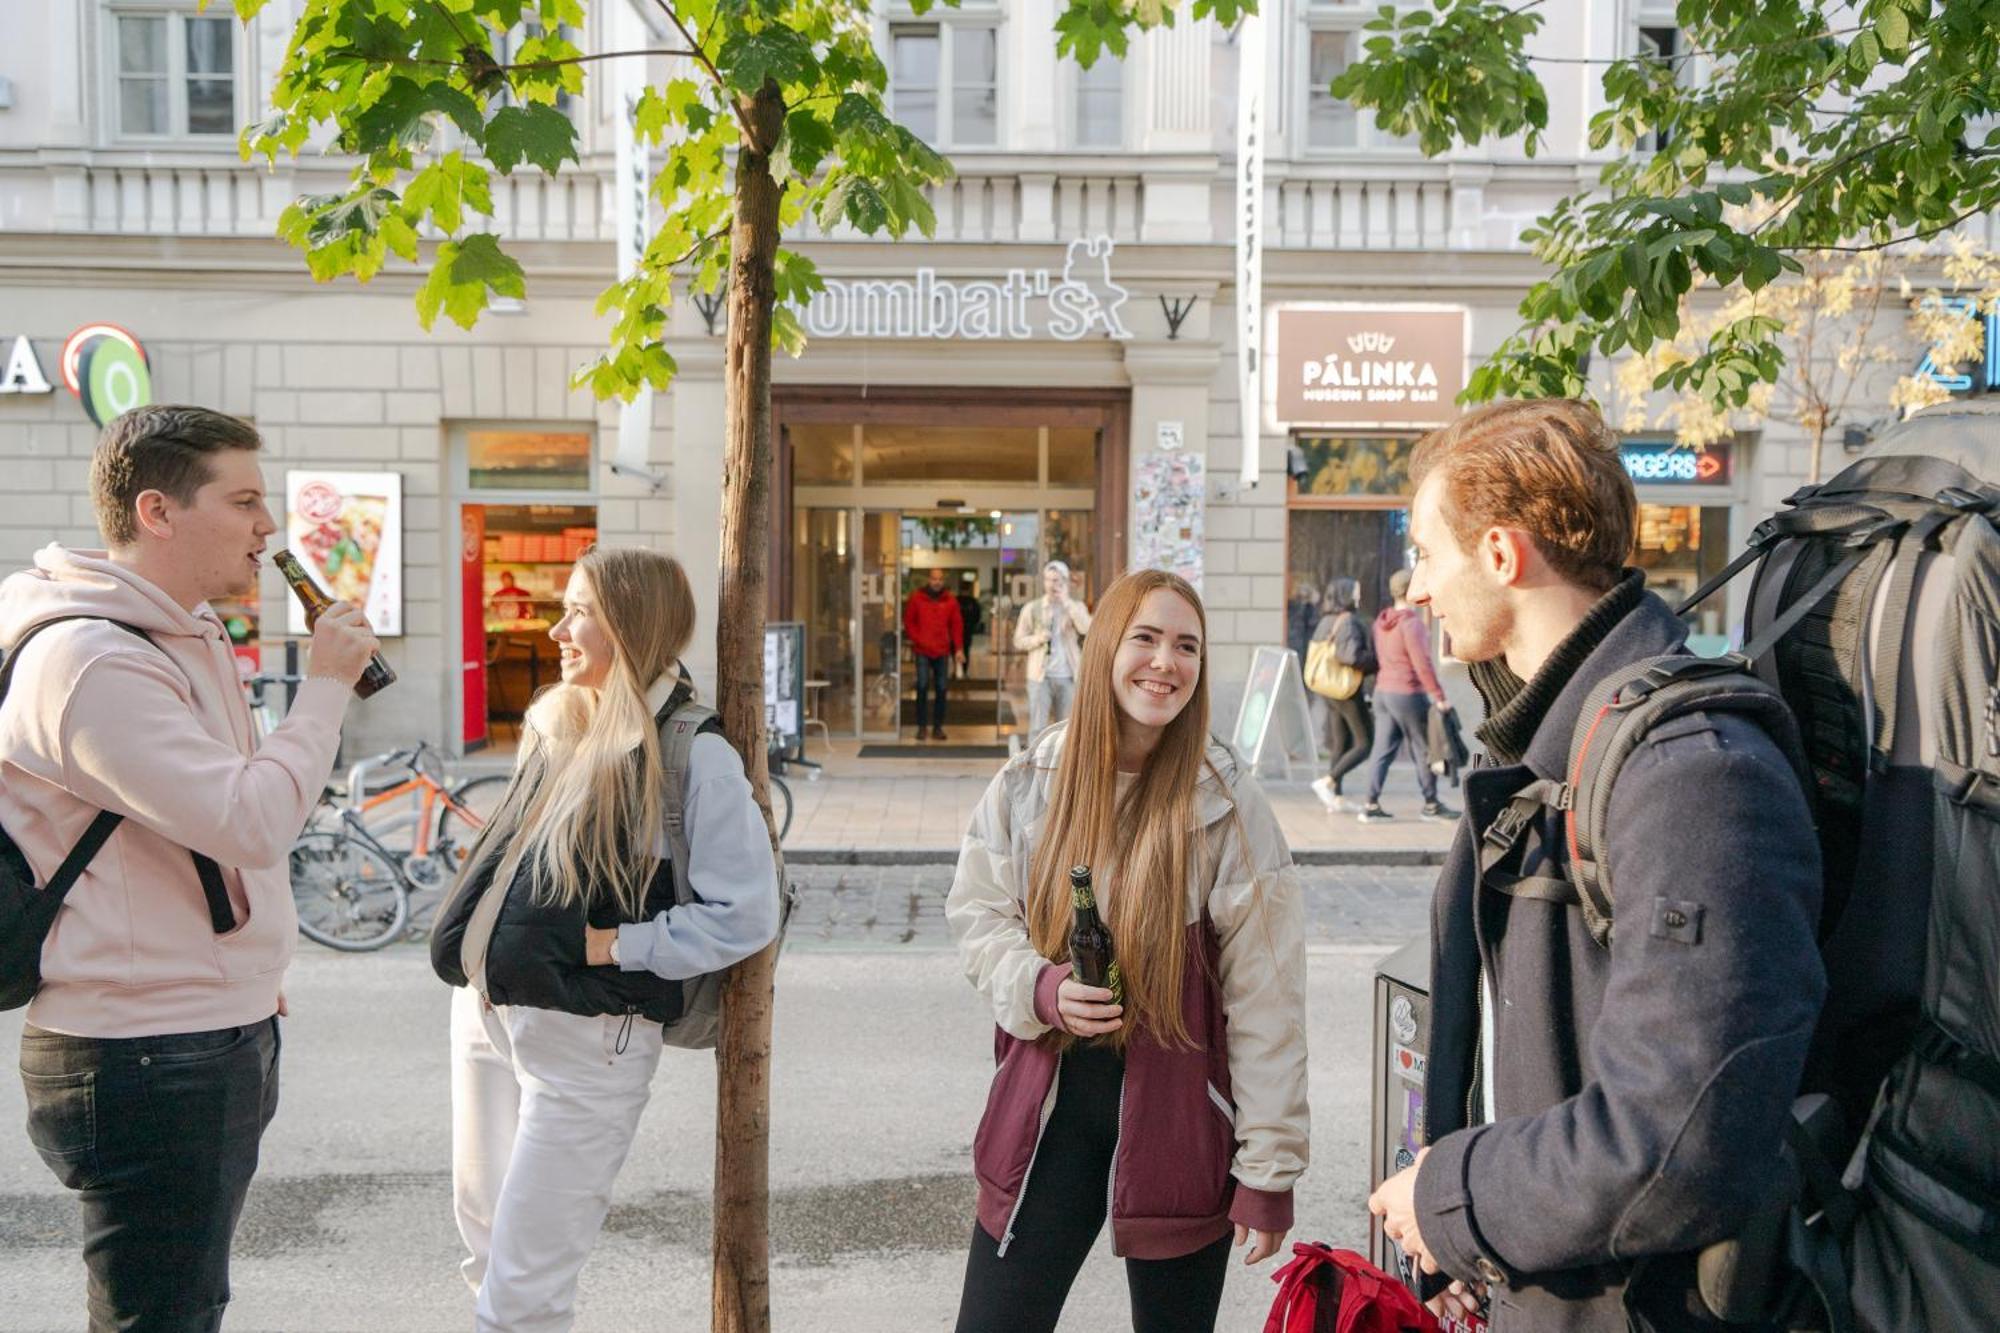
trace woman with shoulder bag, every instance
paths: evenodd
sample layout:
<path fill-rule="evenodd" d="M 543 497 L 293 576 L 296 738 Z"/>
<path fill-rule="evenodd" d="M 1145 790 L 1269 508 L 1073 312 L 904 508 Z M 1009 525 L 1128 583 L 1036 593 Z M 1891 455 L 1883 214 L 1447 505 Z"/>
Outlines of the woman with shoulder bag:
<path fill-rule="evenodd" d="M 1311 783 L 1311 788 L 1329 813 L 1360 808 L 1341 793 L 1342 779 L 1365 761 L 1374 743 L 1372 719 L 1365 695 L 1376 666 L 1370 625 L 1359 614 L 1359 583 L 1344 577 L 1331 581 L 1321 607 L 1322 616 L 1312 634 L 1313 643 L 1328 643 L 1335 661 L 1360 673 L 1363 683 L 1344 698 L 1315 694 L 1315 708 L 1319 715 L 1330 758 L 1328 774 Z"/>
<path fill-rule="evenodd" d="M 1247 1264 L 1276 1254 L 1292 1222 L 1292 1189 L 1308 1158 L 1304 927 L 1300 886 L 1276 819 L 1258 784 L 1208 732 L 1205 623 L 1197 593 L 1174 574 L 1142 570 L 1119 579 L 1104 594 L 1082 653 L 1074 715 L 1001 770 L 972 818 L 945 911 L 965 969 L 996 1014 L 998 1066 L 972 1150 L 979 1198 L 957 1324 L 958 1333 L 1044 1333 L 1055 1328 L 1069 1289 L 1109 1212 L 1114 1252 L 1125 1259 L 1136 1333 L 1207 1333 L 1214 1328 L 1231 1244 L 1248 1245 Z M 1068 945 L 1075 916 L 1069 869 L 1087 864 L 1122 982 L 1123 1000 L 1073 978 Z"/>
<path fill-rule="evenodd" d="M 677 906 L 664 814 L 667 786 L 659 728 L 693 696 L 679 659 L 694 631 L 694 603 L 685 572 L 669 557 L 647 550 L 592 548 L 575 565 L 552 636 L 560 646 L 561 680 L 532 703 L 513 779 L 440 914 L 432 943 L 432 966 L 457 989 L 452 1011 L 454 1203 L 480 1332 L 569 1329 L 578 1277 L 608 1210 L 612 1186 L 632 1142 L 663 1047 L 663 1028 L 682 1014 L 681 981 L 728 967 L 764 948 L 778 933 L 779 903 L 770 834 L 735 750 L 706 724 L 688 752 L 682 807 L 693 901 Z"/>

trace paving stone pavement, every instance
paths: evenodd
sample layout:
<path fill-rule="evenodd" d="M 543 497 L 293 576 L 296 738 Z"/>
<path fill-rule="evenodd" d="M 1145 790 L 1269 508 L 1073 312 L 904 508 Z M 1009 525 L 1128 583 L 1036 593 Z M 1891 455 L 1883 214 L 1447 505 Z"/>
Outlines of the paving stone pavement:
<path fill-rule="evenodd" d="M 948 865 L 880 866 L 799 865 L 787 867 L 797 896 L 786 939 L 786 949 L 896 948 L 939 949 L 952 947 L 942 912 L 953 873 Z M 1302 867 L 1309 947 L 1395 947 L 1426 930 L 1435 867 Z"/>

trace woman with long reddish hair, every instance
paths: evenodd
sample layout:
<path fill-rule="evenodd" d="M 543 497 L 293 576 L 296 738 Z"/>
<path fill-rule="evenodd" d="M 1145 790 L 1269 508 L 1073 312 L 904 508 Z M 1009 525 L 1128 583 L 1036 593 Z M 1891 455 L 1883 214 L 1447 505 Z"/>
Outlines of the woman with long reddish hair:
<path fill-rule="evenodd" d="M 1109 1212 L 1114 1252 L 1126 1259 L 1135 1333 L 1206 1333 L 1213 1329 L 1232 1242 L 1255 1264 L 1277 1252 L 1292 1222 L 1292 1186 L 1308 1161 L 1304 938 L 1300 887 L 1276 820 L 1257 782 L 1209 732 L 1205 619 L 1198 594 L 1176 575 L 1142 570 L 1106 589 L 1083 647 L 1074 713 L 998 774 L 970 822 L 946 911 L 966 972 L 996 1013 L 998 1067 L 973 1149 L 979 1201 L 957 1325 L 958 1333 L 1031 1333 L 1055 1328 L 1068 1291 Z M 1072 977 L 1068 951 L 1074 909 L 1067 871 L 1088 864 L 1123 980 L 1123 1004 Z"/>

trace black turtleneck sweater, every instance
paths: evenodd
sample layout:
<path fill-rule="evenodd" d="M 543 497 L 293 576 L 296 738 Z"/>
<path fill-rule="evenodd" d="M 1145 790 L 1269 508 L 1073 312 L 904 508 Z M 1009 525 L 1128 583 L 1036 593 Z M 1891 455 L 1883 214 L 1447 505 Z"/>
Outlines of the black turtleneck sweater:
<path fill-rule="evenodd" d="M 1548 710 L 1576 670 L 1601 643 L 1613 627 L 1639 604 L 1644 588 L 1643 572 L 1628 568 L 1620 582 L 1601 597 L 1555 649 L 1529 682 L 1523 682 L 1500 657 L 1470 665 L 1470 676 L 1485 703 L 1488 717 L 1475 733 L 1496 763 L 1511 764 L 1521 761 Z"/>

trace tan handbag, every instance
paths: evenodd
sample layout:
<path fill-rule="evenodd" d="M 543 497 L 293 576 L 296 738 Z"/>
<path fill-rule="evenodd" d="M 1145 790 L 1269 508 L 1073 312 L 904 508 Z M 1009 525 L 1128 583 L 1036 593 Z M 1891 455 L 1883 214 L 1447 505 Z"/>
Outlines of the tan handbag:
<path fill-rule="evenodd" d="M 1335 654 L 1332 639 L 1314 641 L 1309 644 L 1304 672 L 1305 683 L 1312 692 L 1328 699 L 1344 700 L 1353 698 L 1361 687 L 1364 677 L 1359 668 L 1340 662 Z"/>

